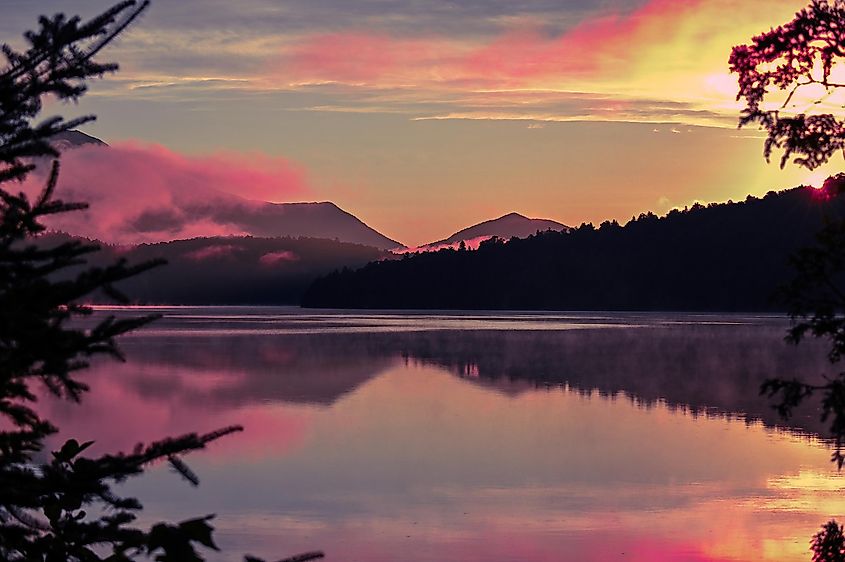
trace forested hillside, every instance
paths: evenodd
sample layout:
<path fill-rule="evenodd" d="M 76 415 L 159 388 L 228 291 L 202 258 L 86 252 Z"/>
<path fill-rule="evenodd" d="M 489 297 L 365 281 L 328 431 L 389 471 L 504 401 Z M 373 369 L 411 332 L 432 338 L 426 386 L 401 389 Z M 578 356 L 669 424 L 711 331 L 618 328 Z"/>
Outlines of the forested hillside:
<path fill-rule="evenodd" d="M 371 263 L 361 269 L 339 271 L 316 281 L 306 294 L 302 304 L 311 307 L 378 308 L 414 309 L 615 310 L 763 311 L 783 309 L 772 297 L 779 286 L 791 277 L 789 255 L 797 249 L 812 243 L 826 216 L 841 216 L 845 207 L 845 198 L 810 188 L 795 188 L 760 198 L 674 210 L 664 217 L 644 213 L 623 226 L 609 221 L 598 226 L 584 225 L 566 232 L 543 232 L 526 239 L 489 240 L 476 251 L 444 250 L 434 253 L 409 255 L 400 260 Z"/>
<path fill-rule="evenodd" d="M 360 267 L 367 263 L 391 255 L 387 252 L 372 247 L 323 239 L 302 238 L 211 237 L 133 246 L 117 246 L 103 245 L 102 250 L 92 255 L 91 262 L 97 265 L 104 265 L 125 257 L 131 265 L 164 258 L 167 264 L 125 281 L 120 286 L 139 304 L 255 304 L 296 305 L 313 280 L 336 269 L 346 267 Z M 43 242 L 71 238 L 65 234 L 52 234 L 42 238 Z"/>

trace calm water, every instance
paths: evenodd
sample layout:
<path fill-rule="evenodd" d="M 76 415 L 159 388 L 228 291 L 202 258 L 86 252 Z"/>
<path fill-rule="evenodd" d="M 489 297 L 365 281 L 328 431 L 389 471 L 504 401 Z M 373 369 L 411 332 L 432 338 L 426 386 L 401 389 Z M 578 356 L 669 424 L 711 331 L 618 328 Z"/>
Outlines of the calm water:
<path fill-rule="evenodd" d="M 845 512 L 845 483 L 831 464 L 813 412 L 804 411 L 785 428 L 756 391 L 767 376 L 817 376 L 829 370 L 821 345 L 786 346 L 782 341 L 786 323 L 779 317 L 620 314 L 536 315 L 502 314 L 310 314 L 292 308 L 164 308 L 165 319 L 123 340 L 128 363 L 101 363 L 85 376 L 93 389 L 82 407 L 49 401 L 43 406 L 69 437 L 96 439 L 99 452 L 129 449 L 137 442 L 190 431 L 206 431 L 237 422 L 247 430 L 188 458 L 203 483 L 194 490 L 164 466 L 125 486 L 145 502 L 145 519 L 177 519 L 217 512 L 218 541 L 226 555 L 211 560 L 237 560 L 246 552 L 271 558 L 319 548 L 335 561 L 649 561 L 808 560 L 808 540 L 822 523 Z"/>

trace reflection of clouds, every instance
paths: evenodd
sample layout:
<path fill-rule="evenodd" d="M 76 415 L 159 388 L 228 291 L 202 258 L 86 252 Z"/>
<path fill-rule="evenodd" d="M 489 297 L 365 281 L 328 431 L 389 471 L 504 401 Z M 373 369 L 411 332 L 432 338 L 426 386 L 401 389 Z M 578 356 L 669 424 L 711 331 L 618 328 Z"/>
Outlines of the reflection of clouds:
<path fill-rule="evenodd" d="M 405 560 L 487 561 L 494 560 L 545 562 L 575 561 L 582 562 L 603 562 L 620 559 L 641 562 L 737 562 L 736 556 L 720 557 L 707 554 L 707 544 L 696 544 L 680 539 L 667 539 L 647 530 L 638 535 L 618 530 L 609 520 L 606 529 L 568 533 L 555 542 L 549 534 L 525 526 L 526 520 L 517 521 L 522 526 L 512 527 L 501 524 L 490 525 L 473 522 L 472 514 L 466 513 L 463 525 L 457 528 L 451 520 L 447 526 L 443 520 L 387 519 L 380 518 L 352 521 L 331 528 L 333 544 L 325 549 L 330 560 L 354 553 L 364 560 L 391 562 L 397 560 L 397 553 Z M 269 552 L 293 543 L 301 550 L 311 544 L 306 537 L 322 536 L 311 527 L 307 535 L 299 530 L 303 526 L 301 520 L 280 516 L 243 522 L 250 530 L 250 537 L 273 537 L 264 549 Z M 255 547 L 234 528 L 217 526 L 223 549 L 236 552 Z M 283 541 L 274 537 L 274 530 L 287 529 L 289 523 L 293 532 L 286 535 Z M 779 560 L 775 557 L 762 558 L 749 558 Z"/>
<path fill-rule="evenodd" d="M 760 382 L 769 377 L 815 377 L 830 370 L 821 342 L 808 341 L 797 347 L 783 343 L 786 324 L 780 317 L 694 314 L 512 314 L 490 313 L 397 315 L 388 313 L 314 314 L 296 309 L 198 309 L 187 307 L 161 309 L 167 317 L 123 342 L 145 374 L 130 379 L 143 393 L 201 398 L 211 405 L 245 406 L 261 400 L 331 404 L 396 361 L 441 367 L 457 375 L 507 394 L 518 394 L 535 388 L 563 387 L 587 395 L 615 396 L 647 409 L 663 401 L 669 407 L 700 414 L 725 413 L 741 419 L 761 419 L 770 426 L 781 422 L 767 400 L 758 396 Z M 818 432 L 823 428 L 808 407 L 790 422 L 793 426 Z M 181 387 L 195 380 L 208 380 L 213 371 L 222 381 L 201 393 Z M 178 377 L 170 374 L 176 367 L 186 371 Z"/>
<path fill-rule="evenodd" d="M 277 455 L 300 442 L 308 427 L 310 416 L 306 411 L 287 410 L 271 404 L 263 407 L 240 405 L 228 406 L 207 398 L 234 386 L 241 377 L 238 373 L 219 371 L 200 372 L 177 368 L 165 372 L 134 365 L 110 365 L 85 375 L 85 381 L 96 390 L 85 396 L 82 405 L 58 401 L 46 396 L 40 407 L 48 419 L 60 421 L 61 434 L 53 439 L 50 446 L 67 438 L 74 437 L 97 440 L 92 451 L 97 454 L 128 450 L 138 442 L 148 443 L 166 437 L 192 432 L 205 432 L 232 425 L 244 425 L 245 432 L 212 444 L 213 455 L 227 455 L 257 457 L 273 454 Z"/>
<path fill-rule="evenodd" d="M 169 396 L 187 404 L 200 398 L 204 408 L 240 408 L 262 403 L 298 403 L 331 404 L 396 361 L 388 355 L 379 356 L 370 350 L 357 351 L 346 342 L 337 342 L 325 337 L 295 337 L 261 336 L 261 332 L 239 335 L 182 338 L 182 345 L 164 344 L 168 338 L 126 340 L 125 348 L 130 357 L 137 358 L 143 372 L 129 379 L 139 392 L 155 396 Z M 196 391 L 194 379 L 217 380 L 202 391 Z M 138 369 L 130 364 L 127 369 Z"/>
<path fill-rule="evenodd" d="M 768 377 L 816 377 L 831 370 L 821 343 L 809 341 L 797 347 L 783 344 L 784 322 L 770 318 L 739 319 L 707 324 L 716 318 L 702 318 L 703 323 L 667 321 L 657 317 L 649 328 L 647 319 L 641 317 L 636 320 L 642 327 L 638 329 L 600 330 L 575 330 L 563 332 L 518 332 L 480 331 L 463 334 L 459 339 L 446 332 L 432 333 L 415 341 L 407 341 L 402 351 L 417 361 L 447 368 L 461 376 L 470 365 L 481 376 L 469 378 L 491 387 L 511 393 L 527 386 L 553 387 L 561 385 L 586 394 L 594 390 L 603 395 L 630 399 L 646 409 L 661 400 L 673 408 L 688 408 L 695 413 L 734 413 L 741 417 L 760 418 L 769 424 L 783 423 L 765 400 L 758 396 L 760 383 Z M 814 413 L 805 407 L 790 423 L 814 431 L 822 429 Z"/>
<path fill-rule="evenodd" d="M 746 419 L 765 414 L 766 402 L 755 395 L 760 376 L 819 372 L 824 366 L 815 346 L 782 346 L 783 322 L 767 317 L 656 315 L 591 316 L 471 314 L 400 316 L 386 314 L 334 315 L 255 309 L 220 310 L 171 308 L 159 327 L 123 340 L 129 364 L 102 364 L 86 375 L 94 390 L 83 408 L 50 402 L 49 415 L 76 436 L 96 438 L 103 451 L 179 432 L 243 423 L 247 430 L 189 459 L 204 483 L 198 492 L 160 468 L 126 486 L 151 508 L 144 517 L 174 519 L 219 511 L 220 544 L 229 550 L 265 554 L 322 548 L 346 559 L 402 560 L 561 560 L 561 552 L 578 560 L 604 561 L 624 554 L 628 560 L 804 560 L 805 545 L 794 538 L 811 536 L 819 522 L 845 509 L 824 445 L 811 438 L 773 429 Z M 577 325 L 579 329 L 510 329 L 555 323 Z M 748 413 L 738 418 L 698 415 L 712 410 Z M 414 323 L 429 327 L 425 332 L 408 328 Z M 462 323 L 478 329 L 454 330 Z M 297 332 L 310 323 L 311 334 Z"/>
<path fill-rule="evenodd" d="M 682 414 L 659 404 L 645 411 L 625 401 L 585 397 L 573 392 L 538 390 L 511 396 L 469 384 L 432 367 L 399 365 L 381 374 L 327 408 L 310 408 L 308 432 L 296 447 L 254 460 L 213 453 L 197 458 L 196 467 L 204 479 L 206 493 L 200 499 L 170 476 L 159 473 L 136 484 L 138 492 L 166 514 L 191 510 L 220 510 L 221 543 L 228 548 L 264 552 L 276 551 L 278 529 L 284 529 L 284 544 L 299 548 L 320 547 L 355 559 L 394 560 L 396 552 L 406 553 L 402 560 L 476 560 L 503 559 L 560 560 L 560 552 L 579 553 L 579 560 L 606 560 L 623 552 L 633 560 L 803 560 L 793 538 L 808 537 L 828 514 L 845 509 L 840 493 L 800 477 L 808 469 L 819 478 L 832 471 L 823 446 L 754 424 Z M 762 545 L 780 544 L 777 556 L 760 554 Z"/>

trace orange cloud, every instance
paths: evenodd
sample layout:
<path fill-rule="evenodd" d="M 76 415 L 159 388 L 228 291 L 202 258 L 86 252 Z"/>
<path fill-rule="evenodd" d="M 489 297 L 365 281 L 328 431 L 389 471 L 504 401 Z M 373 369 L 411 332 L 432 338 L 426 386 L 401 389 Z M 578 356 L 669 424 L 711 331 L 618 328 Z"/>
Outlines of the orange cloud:
<path fill-rule="evenodd" d="M 524 117 L 536 120 L 564 120 L 579 119 L 649 121 L 678 121 L 699 124 L 734 124 L 737 107 L 735 79 L 728 74 L 727 58 L 732 46 L 781 20 L 787 20 L 801 4 L 791 0 L 751 0 L 740 5 L 730 0 L 653 0 L 629 14 L 611 14 L 588 20 L 557 36 L 549 36 L 537 28 L 516 29 L 487 41 L 434 37 L 408 39 L 357 32 L 304 37 L 283 55 L 283 63 L 273 71 L 274 88 L 282 75 L 285 88 L 339 84 L 374 93 L 370 101 L 344 106 L 347 111 L 385 110 L 392 104 L 402 106 L 402 111 L 429 111 L 432 104 L 448 110 L 425 117 L 510 119 Z M 569 96 L 581 96 L 592 93 L 593 104 L 573 104 Z M 662 107 L 659 102 L 681 104 L 683 108 Z M 317 109 L 344 110 L 342 105 Z M 650 101 L 652 107 L 643 110 L 643 101 Z"/>
<path fill-rule="evenodd" d="M 680 31 L 674 23 L 696 9 L 700 8 L 701 0 L 654 0 L 626 17 L 616 14 L 585 21 L 557 38 L 546 38 L 536 33 L 512 33 L 472 53 L 465 61 L 465 68 L 471 73 L 483 76 L 496 76 L 505 79 L 526 79 L 534 77 L 551 76 L 593 75 L 604 72 L 621 70 L 628 58 L 636 57 L 636 49 L 641 45 L 669 40 Z"/>
<path fill-rule="evenodd" d="M 317 80 L 344 82 L 373 82 L 394 77 L 402 80 L 483 83 L 529 83 L 531 78 L 553 76 L 592 75 L 614 67 L 623 66 L 627 59 L 635 57 L 638 45 L 667 41 L 682 30 L 676 21 L 686 17 L 702 4 L 701 0 L 654 0 L 630 15 L 610 15 L 587 21 L 556 37 L 546 37 L 534 29 L 516 30 L 485 44 L 469 44 L 443 38 L 416 39 L 412 40 L 362 33 L 339 33 L 308 37 L 289 54 L 287 67 L 294 75 Z"/>

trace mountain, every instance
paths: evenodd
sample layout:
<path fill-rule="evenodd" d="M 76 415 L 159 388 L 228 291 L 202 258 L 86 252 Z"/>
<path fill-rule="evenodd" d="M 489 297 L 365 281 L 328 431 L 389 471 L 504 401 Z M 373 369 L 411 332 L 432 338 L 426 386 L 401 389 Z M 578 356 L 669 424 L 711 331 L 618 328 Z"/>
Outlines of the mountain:
<path fill-rule="evenodd" d="M 205 234 L 218 234 L 219 228 L 213 232 L 202 232 L 210 225 L 226 226 L 229 230 L 257 237 L 298 237 L 319 238 L 374 247 L 383 250 L 402 248 L 402 244 L 383 235 L 353 215 L 330 202 L 274 203 L 246 199 L 235 194 L 200 185 L 183 186 L 177 181 L 169 181 L 163 188 L 168 191 L 160 206 L 141 209 L 128 209 L 124 199 L 116 198 L 109 191 L 93 198 L 85 190 L 86 186 L 73 186 L 72 179 L 63 178 L 69 182 L 75 198 L 97 201 L 100 214 L 108 214 L 113 224 L 116 220 L 113 216 L 123 216 L 119 231 L 127 234 L 121 237 L 107 233 L 99 216 L 76 213 L 56 218 L 50 225 L 53 229 L 114 243 L 132 239 L 159 241 L 189 237 L 176 235 L 182 232 Z M 59 149 L 71 149 L 95 146 L 108 146 L 103 141 L 79 131 L 68 131 L 53 137 Z M 100 156 L 96 153 L 85 155 L 90 160 Z"/>
<path fill-rule="evenodd" d="M 529 218 L 517 213 L 510 213 L 496 219 L 485 221 L 458 231 L 446 239 L 428 245 L 431 246 L 444 245 L 486 237 L 499 237 L 507 240 L 513 237 L 520 238 L 525 238 L 536 233 L 548 230 L 559 231 L 569 230 L 567 226 L 552 220 Z"/>
<path fill-rule="evenodd" d="M 303 298 L 304 307 L 429 309 L 765 311 L 775 311 L 784 307 L 772 298 L 778 288 L 794 276 L 788 257 L 800 248 L 812 245 L 826 217 L 845 216 L 845 197 L 809 188 L 797 188 L 739 202 L 694 206 L 684 210 L 674 210 L 664 217 L 646 213 L 622 226 L 615 222 L 603 222 L 598 229 L 589 224 L 562 232 L 545 232 L 523 239 L 485 241 L 475 251 L 450 249 L 409 255 L 401 259 L 368 264 L 357 271 L 336 272 L 315 282 Z"/>
<path fill-rule="evenodd" d="M 301 237 L 320 238 L 374 247 L 384 250 L 402 248 L 402 244 L 383 235 L 354 216 L 330 202 L 315 202 L 311 203 L 262 203 L 258 205 L 234 205 L 218 209 L 214 218 L 239 226 L 251 235 L 259 237 Z"/>
<path fill-rule="evenodd" d="M 294 305 L 299 303 L 304 292 L 315 279 L 338 269 L 360 267 L 369 262 L 389 257 L 388 252 L 371 247 L 322 239 L 296 238 L 210 237 L 125 247 L 104 245 L 100 251 L 92 254 L 89 259 L 92 265 L 105 266 L 125 257 L 131 265 L 158 259 L 165 259 L 168 263 L 122 282 L 119 286 L 136 304 L 183 304 Z M 56 233 L 39 237 L 42 244 L 52 246 L 76 237 Z M 82 239 L 85 243 L 96 242 Z"/>

